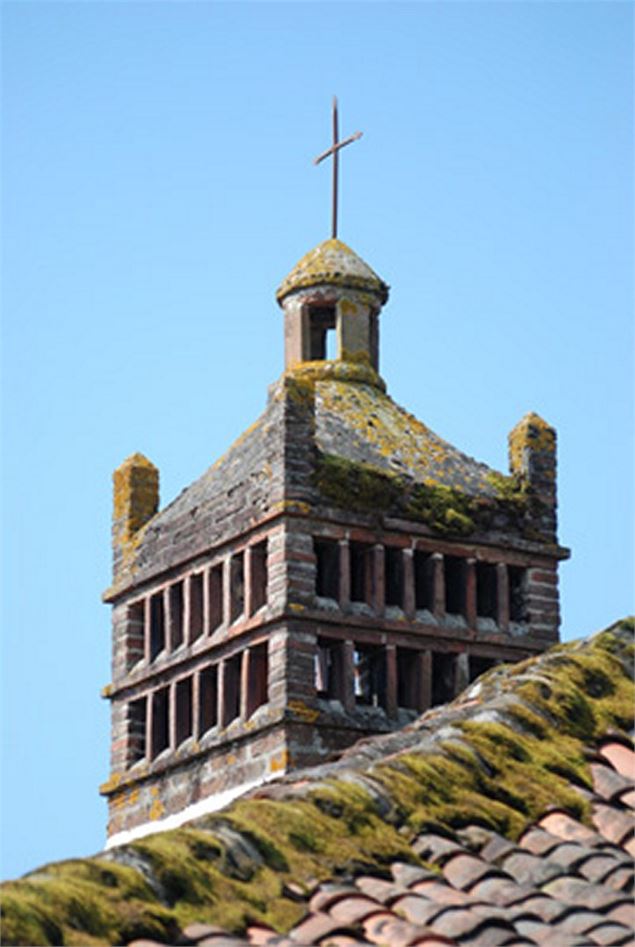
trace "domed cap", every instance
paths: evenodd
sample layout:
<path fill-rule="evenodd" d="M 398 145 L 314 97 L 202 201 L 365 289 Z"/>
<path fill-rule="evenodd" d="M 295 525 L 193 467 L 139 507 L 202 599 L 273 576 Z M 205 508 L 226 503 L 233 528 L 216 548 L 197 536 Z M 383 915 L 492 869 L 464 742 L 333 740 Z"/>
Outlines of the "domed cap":
<path fill-rule="evenodd" d="M 282 282 L 276 294 L 277 301 L 281 304 L 284 298 L 294 291 L 314 286 L 327 284 L 344 288 L 351 288 L 373 293 L 378 296 L 381 304 L 385 303 L 388 297 L 389 288 L 365 262 L 349 247 L 337 238 L 332 238 L 323 242 L 305 255 Z"/>

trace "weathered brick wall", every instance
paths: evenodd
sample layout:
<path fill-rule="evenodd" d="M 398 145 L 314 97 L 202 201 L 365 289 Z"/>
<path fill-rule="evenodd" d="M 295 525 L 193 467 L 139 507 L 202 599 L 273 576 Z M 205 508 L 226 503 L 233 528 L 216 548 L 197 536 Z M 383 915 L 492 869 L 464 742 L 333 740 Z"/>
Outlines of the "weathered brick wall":
<path fill-rule="evenodd" d="M 257 782 L 285 772 L 287 767 L 287 742 L 283 725 L 279 724 L 263 732 L 252 733 L 249 738 L 211 747 L 202 755 L 179 762 L 169 773 L 150 774 L 119 789 L 114 787 L 109 800 L 108 836 L 148 823 L 155 822 L 171 814 L 180 812 L 192 805 L 237 786 Z"/>
<path fill-rule="evenodd" d="M 553 564 L 529 569 L 527 575 L 527 602 L 529 622 L 533 634 L 545 640 L 547 646 L 558 640 L 558 632 L 560 621 L 560 614 L 557 566 Z"/>
<path fill-rule="evenodd" d="M 117 560 L 119 567 L 114 576 L 114 587 L 106 596 L 110 600 L 131 585 L 138 585 L 161 573 L 179 566 L 243 534 L 279 509 L 284 499 L 283 447 L 284 401 L 273 399 L 259 420 L 223 457 L 180 497 L 159 513 L 128 545 L 128 556 Z"/>

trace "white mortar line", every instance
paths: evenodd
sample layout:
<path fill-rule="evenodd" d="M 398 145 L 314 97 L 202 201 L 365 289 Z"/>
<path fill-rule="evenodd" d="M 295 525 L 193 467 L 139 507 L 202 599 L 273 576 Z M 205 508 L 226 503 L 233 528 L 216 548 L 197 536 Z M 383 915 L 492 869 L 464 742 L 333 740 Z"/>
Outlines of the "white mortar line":
<path fill-rule="evenodd" d="M 217 793 L 187 807 L 181 811 L 161 819 L 141 824 L 131 829 L 117 832 L 106 840 L 105 850 L 120 846 L 154 833 L 166 831 L 176 828 L 187 822 L 223 808 L 240 796 L 266 783 L 279 778 L 279 774 L 269 774 L 263 778 Z"/>

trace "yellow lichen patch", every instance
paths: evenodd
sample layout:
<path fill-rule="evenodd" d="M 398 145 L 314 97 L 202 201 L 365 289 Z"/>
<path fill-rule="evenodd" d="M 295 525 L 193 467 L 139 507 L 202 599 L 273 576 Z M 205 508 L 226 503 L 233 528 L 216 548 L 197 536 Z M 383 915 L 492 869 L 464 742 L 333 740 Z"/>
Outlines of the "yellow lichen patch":
<path fill-rule="evenodd" d="M 307 515 L 310 511 L 310 505 L 304 501 L 292 500 L 285 500 L 282 505 L 284 512 L 291 513 L 296 513 L 302 515 Z"/>
<path fill-rule="evenodd" d="M 159 471 L 143 454 L 136 453 L 124 461 L 113 473 L 113 520 L 123 540 L 127 540 L 144 525 L 157 512 L 159 495 Z"/>
<path fill-rule="evenodd" d="M 319 711 L 314 708 L 309 707 L 303 702 L 297 699 L 289 701 L 288 708 L 293 714 L 301 718 L 304 722 L 313 723 L 319 716 Z"/>
<path fill-rule="evenodd" d="M 554 453 L 556 448 L 556 433 L 554 428 L 549 425 L 538 415 L 534 413 L 527 413 L 509 433 L 509 452 L 510 468 L 513 473 L 522 474 L 525 468 L 527 451 L 540 452 L 550 454 Z"/>
<path fill-rule="evenodd" d="M 382 304 L 388 299 L 388 287 L 366 263 L 349 247 L 339 239 L 333 238 L 323 242 L 306 254 L 295 266 L 281 284 L 276 294 L 279 304 L 289 294 L 300 289 L 323 284 L 334 286 L 352 288 L 371 293 L 378 298 Z"/>
<path fill-rule="evenodd" d="M 385 393 L 386 386 L 384 382 L 375 370 L 370 364 L 366 353 L 349 353 L 345 360 L 308 361 L 299 363 L 289 370 L 282 376 L 285 390 L 290 391 L 296 390 L 302 392 L 303 400 L 308 402 L 313 400 L 317 384 L 322 381 L 339 382 L 347 385 L 354 384 L 365 385 Z"/>
<path fill-rule="evenodd" d="M 302 613 L 306 610 L 305 606 L 299 603 L 294 603 L 293 602 L 289 603 L 289 610 L 295 613 Z"/>
<path fill-rule="evenodd" d="M 346 299 L 342 299 L 339 305 L 340 312 L 344 315 L 356 315 L 358 311 L 358 307 L 353 301 Z"/>
<path fill-rule="evenodd" d="M 473 494 L 493 497 L 494 491 L 487 479 L 489 468 L 472 460 L 437 435 L 415 417 L 394 403 L 391 398 L 373 386 L 362 383 L 351 385 L 334 378 L 318 382 L 316 389 L 316 406 L 318 441 L 320 447 L 320 418 L 324 417 L 324 424 L 328 430 L 329 418 L 336 418 L 338 424 L 343 425 L 362 443 L 369 460 L 373 454 L 380 469 L 406 474 L 421 482 L 430 482 L 460 487 Z"/>
<path fill-rule="evenodd" d="M 271 758 L 269 766 L 270 772 L 275 773 L 279 773 L 284 771 L 287 769 L 289 762 L 289 755 L 288 750 L 285 749 L 274 755 Z"/>
<path fill-rule="evenodd" d="M 123 777 L 121 773 L 113 772 L 106 781 L 99 786 L 99 792 L 102 794 L 108 794 L 113 792 L 118 787 L 121 782 Z"/>
<path fill-rule="evenodd" d="M 158 799 L 154 799 L 149 809 L 148 816 L 151 821 L 155 821 L 163 817 L 165 813 L 165 807 L 163 803 Z"/>

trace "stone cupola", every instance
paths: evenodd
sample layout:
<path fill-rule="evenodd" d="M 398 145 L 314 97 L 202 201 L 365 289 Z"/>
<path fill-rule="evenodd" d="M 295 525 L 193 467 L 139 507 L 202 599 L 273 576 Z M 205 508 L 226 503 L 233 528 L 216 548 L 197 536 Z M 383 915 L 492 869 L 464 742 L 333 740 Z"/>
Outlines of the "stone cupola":
<path fill-rule="evenodd" d="M 359 256 L 338 238 L 331 238 L 321 243 L 302 258 L 280 285 L 276 297 L 285 314 L 285 369 L 289 370 L 303 362 L 327 359 L 327 334 L 332 330 L 335 334 L 335 359 L 340 360 L 366 363 L 378 372 L 379 365 L 379 335 L 378 318 L 380 310 L 387 300 L 389 288 Z"/>

